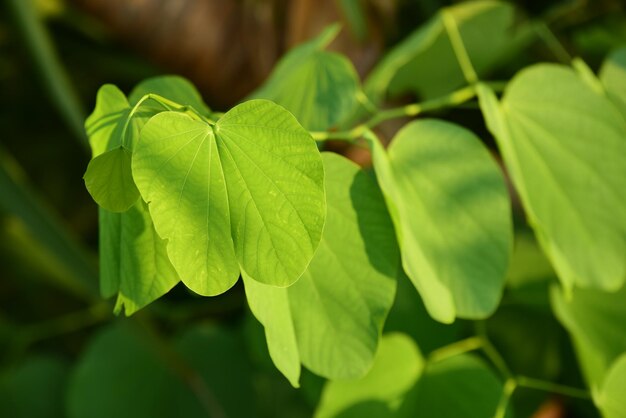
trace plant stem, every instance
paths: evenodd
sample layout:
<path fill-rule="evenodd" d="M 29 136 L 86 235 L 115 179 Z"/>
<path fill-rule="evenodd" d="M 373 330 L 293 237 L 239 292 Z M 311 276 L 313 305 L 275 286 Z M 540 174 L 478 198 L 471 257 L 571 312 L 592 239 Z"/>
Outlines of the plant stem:
<path fill-rule="evenodd" d="M 577 388 L 575 388 L 551 382 L 524 376 L 517 376 L 516 379 L 518 386 L 526 388 L 539 390 L 561 395 L 583 399 L 588 400 L 592 400 L 591 395 L 588 390 Z"/>
<path fill-rule="evenodd" d="M 502 393 L 495 412 L 494 418 L 504 418 L 506 414 L 509 402 L 518 384 L 516 380 L 512 378 L 508 378 L 505 382 Z"/>
<path fill-rule="evenodd" d="M 483 342 L 481 338 L 477 337 L 471 337 L 442 347 L 431 352 L 428 358 L 428 362 L 434 363 L 459 355 L 482 348 L 481 347 Z"/>
<path fill-rule="evenodd" d="M 367 131 L 388 120 L 404 117 L 412 117 L 426 111 L 431 111 L 454 106 L 459 105 L 473 98 L 476 94 L 474 86 L 466 86 L 449 94 L 430 100 L 420 103 L 409 104 L 401 107 L 383 110 L 374 115 L 367 121 L 349 130 L 333 132 L 311 132 L 312 137 L 316 140 L 320 141 L 331 140 L 340 140 L 353 141 L 361 137 Z"/>
<path fill-rule="evenodd" d="M 533 26 L 537 34 L 543 41 L 548 48 L 554 55 L 558 61 L 564 64 L 568 65 L 572 62 L 572 57 L 565 48 L 548 26 L 545 22 L 539 22 Z"/>
<path fill-rule="evenodd" d="M 471 62 L 471 60 L 464 44 L 454 17 L 448 9 L 442 9 L 442 17 L 445 28 L 448 35 L 454 52 L 460 67 L 467 82 L 471 85 L 475 83 L 479 80 L 476 72 Z"/>
<path fill-rule="evenodd" d="M 504 379 L 509 380 L 513 378 L 513 375 L 506 363 L 500 354 L 490 341 L 487 334 L 485 322 L 481 321 L 476 323 L 476 329 L 478 336 L 482 341 L 482 349 L 486 356 L 502 375 Z"/>

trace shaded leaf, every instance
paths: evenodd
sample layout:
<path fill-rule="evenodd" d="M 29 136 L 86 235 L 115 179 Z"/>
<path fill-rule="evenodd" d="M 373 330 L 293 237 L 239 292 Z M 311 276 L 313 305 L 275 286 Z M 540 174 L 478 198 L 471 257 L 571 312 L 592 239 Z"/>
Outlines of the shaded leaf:
<path fill-rule="evenodd" d="M 297 381 L 300 362 L 315 373 L 331 378 L 351 378 L 362 376 L 372 363 L 383 323 L 392 304 L 395 291 L 395 280 L 398 270 L 398 252 L 391 223 L 381 195 L 374 182 L 353 163 L 335 154 L 324 153 L 323 158 L 326 175 L 326 189 L 328 213 L 320 245 L 307 270 L 295 284 L 285 289 L 261 285 L 244 278 L 248 300 L 254 314 L 265 327 L 270 354 L 276 365 L 293 383 Z"/>
<path fill-rule="evenodd" d="M 358 380 L 337 380 L 327 382 L 324 388 L 321 400 L 315 413 L 315 418 L 344 417 L 363 417 L 362 413 L 367 412 L 367 416 L 372 418 L 393 416 L 392 412 L 402 403 L 403 399 L 419 379 L 424 367 L 424 361 L 417 346 L 409 337 L 400 333 L 391 333 L 385 335 L 382 339 L 372 367 L 364 377 Z"/>
<path fill-rule="evenodd" d="M 562 66 L 542 64 L 521 71 L 508 86 L 500 105 L 493 93 L 483 87 L 479 92 L 482 107 L 490 129 L 494 134 L 536 234 L 564 285 L 570 287 L 574 285 L 612 290 L 619 289 L 626 275 L 626 194 L 621 192 L 626 178 L 626 122 L 608 99 L 583 80 L 572 70 Z"/>
<path fill-rule="evenodd" d="M 592 289 L 580 289 L 574 288 L 570 295 L 564 294 L 563 290 L 555 286 L 551 290 L 551 299 L 553 308 L 557 317 L 571 335 L 585 376 L 591 387 L 597 389 L 601 383 L 607 370 L 610 366 L 621 353 L 626 352 L 626 333 L 623 328 L 626 321 L 626 286 L 614 294 Z"/>
<path fill-rule="evenodd" d="M 626 48 L 620 48 L 609 55 L 604 62 L 600 70 L 599 77 L 608 95 L 620 109 L 625 119 L 626 117 Z"/>
<path fill-rule="evenodd" d="M 67 379 L 68 367 L 63 361 L 54 357 L 45 356 L 39 356 L 28 358 L 19 364 L 3 372 L 0 376 L 0 416 L 15 418 L 64 418 L 66 415 L 63 401 Z"/>
<path fill-rule="evenodd" d="M 450 123 L 433 120 L 421 120 L 409 124 L 398 133 L 386 153 L 376 138 L 370 137 L 375 169 L 393 219 L 401 250 L 404 269 L 419 292 L 431 316 L 441 322 L 450 323 L 457 317 L 477 319 L 489 316 L 496 308 L 500 300 L 512 244 L 512 231 L 509 199 L 502 174 L 484 146 L 471 132 Z"/>

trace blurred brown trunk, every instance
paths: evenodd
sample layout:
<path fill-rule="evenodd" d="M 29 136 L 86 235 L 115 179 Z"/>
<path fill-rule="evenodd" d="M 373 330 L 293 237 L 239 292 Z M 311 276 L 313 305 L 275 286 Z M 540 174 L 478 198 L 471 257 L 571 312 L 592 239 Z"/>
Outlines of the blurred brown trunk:
<path fill-rule="evenodd" d="M 260 84 L 268 75 L 277 59 L 289 48 L 315 35 L 328 24 L 342 20 L 337 0 L 110 0 L 69 0 L 75 5 L 101 21 L 118 38 L 133 47 L 141 54 L 159 64 L 166 71 L 178 73 L 191 79 L 200 89 L 212 105 L 223 108 L 233 105 Z M 345 30 L 332 47 L 347 53 L 353 60 L 359 72 L 367 71 L 379 56 L 383 40 L 374 33 L 370 38 L 377 40 L 360 46 Z"/>

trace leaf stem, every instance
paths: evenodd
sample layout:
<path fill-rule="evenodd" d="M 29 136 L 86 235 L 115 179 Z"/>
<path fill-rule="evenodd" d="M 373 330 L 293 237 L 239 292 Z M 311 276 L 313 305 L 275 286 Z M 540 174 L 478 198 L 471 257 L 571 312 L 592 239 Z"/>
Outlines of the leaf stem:
<path fill-rule="evenodd" d="M 428 357 L 428 362 L 435 363 L 459 355 L 482 348 L 483 342 L 481 338 L 475 336 L 464 339 L 432 351 Z"/>
<path fill-rule="evenodd" d="M 443 23 L 450 40 L 454 52 L 460 67 L 467 82 L 471 85 L 476 83 L 479 79 L 464 44 L 454 17 L 448 9 L 442 9 L 442 15 Z"/>
<path fill-rule="evenodd" d="M 526 388 L 544 391 L 556 394 L 588 400 L 592 399 L 590 392 L 585 389 L 576 388 L 551 382 L 524 376 L 517 376 L 516 379 L 518 386 Z"/>
<path fill-rule="evenodd" d="M 557 60 L 562 63 L 568 65 L 572 62 L 572 56 L 568 52 L 563 45 L 552 31 L 545 22 L 538 22 L 534 27 L 535 31 L 548 48 L 554 55 Z"/>
<path fill-rule="evenodd" d="M 508 378 L 505 382 L 501 396 L 495 411 L 494 418 L 504 418 L 506 414 L 509 402 L 514 392 L 518 385 L 518 382 L 513 378 Z"/>
<path fill-rule="evenodd" d="M 404 117 L 412 117 L 426 111 L 431 111 L 459 105 L 475 97 L 476 93 L 474 86 L 466 86 L 449 94 L 430 100 L 420 103 L 414 103 L 395 108 L 383 110 L 375 114 L 367 121 L 349 130 L 333 132 L 311 132 L 312 137 L 317 141 L 336 140 L 354 141 L 362 136 L 366 131 L 371 129 L 388 120 Z"/>
<path fill-rule="evenodd" d="M 476 322 L 476 332 L 478 336 L 482 341 L 482 349 L 484 353 L 491 362 L 498 370 L 501 374 L 504 379 L 508 380 L 513 379 L 513 374 L 500 354 L 497 350 L 493 345 L 489 339 L 486 330 L 486 326 L 484 321 Z"/>

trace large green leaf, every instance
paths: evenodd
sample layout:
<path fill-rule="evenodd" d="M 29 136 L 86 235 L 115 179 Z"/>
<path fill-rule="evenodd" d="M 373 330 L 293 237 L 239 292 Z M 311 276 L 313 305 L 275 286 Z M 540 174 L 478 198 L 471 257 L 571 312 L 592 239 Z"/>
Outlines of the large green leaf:
<path fill-rule="evenodd" d="M 150 213 L 160 236 L 168 240 L 168 254 L 182 279 L 193 290 L 206 296 L 224 292 L 236 282 L 240 269 L 256 281 L 285 287 L 296 281 L 307 267 L 319 242 L 325 218 L 324 176 L 322 162 L 314 141 L 289 112 L 267 100 L 252 100 L 231 109 L 213 126 L 177 112 L 164 112 L 152 118 L 142 129 L 140 141 L 133 154 L 133 176 L 144 200 L 149 203 Z"/>
<path fill-rule="evenodd" d="M 617 50 L 609 55 L 602 65 L 599 75 L 601 81 L 608 95 L 620 109 L 625 119 L 626 117 L 626 47 Z"/>
<path fill-rule="evenodd" d="M 542 63 L 521 71 L 508 86 L 500 105 L 493 93 L 484 87 L 479 88 L 481 103 L 490 129 L 495 136 L 533 227 L 544 250 L 552 262 L 559 277 L 567 287 L 578 286 L 615 290 L 621 286 L 626 276 L 626 197 L 623 192 L 626 176 L 626 121 L 607 97 L 581 78 L 570 68 Z"/>
<path fill-rule="evenodd" d="M 398 408 L 409 390 L 415 385 L 421 374 L 424 366 L 424 361 L 418 348 L 412 340 L 404 334 L 396 333 L 390 333 L 383 337 L 373 365 L 367 374 L 359 380 L 342 380 L 330 381 L 325 385 L 320 402 L 315 413 L 315 418 L 329 418 L 333 417 L 354 418 L 367 416 L 374 418 L 393 416 L 392 411 Z M 435 414 L 431 416 L 447 416 Z"/>
<path fill-rule="evenodd" d="M 103 330 L 92 340 L 81 357 L 71 378 L 67 395 L 68 416 L 72 418 L 129 417 L 192 417 L 201 416 L 216 417 L 220 416 L 245 417 L 254 415 L 253 407 L 250 370 L 236 336 L 222 330 L 206 326 L 199 326 L 186 332 L 176 339 L 172 345 L 167 341 L 157 342 L 143 330 L 129 323 L 118 323 Z"/>
<path fill-rule="evenodd" d="M 594 400 L 600 410 L 602 411 L 604 418 L 626 418 L 626 398 L 624 395 L 626 392 L 626 352 L 615 361 L 609 370 L 606 377 L 603 382 L 601 391 L 594 398 Z"/>
<path fill-rule="evenodd" d="M 365 83 L 365 92 L 375 102 L 381 101 L 387 92 L 394 96 L 408 91 L 412 91 L 426 98 L 435 97 L 449 92 L 462 85 L 465 80 L 444 23 L 444 14 L 455 21 L 465 48 L 476 71 L 480 74 L 486 72 L 507 52 L 517 43 L 511 30 L 514 14 L 514 6 L 503 2 L 486 0 L 480 1 L 466 2 L 443 9 L 427 23 L 418 29 L 392 50 L 373 70 Z"/>
<path fill-rule="evenodd" d="M 58 358 L 46 356 L 30 357 L 0 374 L 0 416 L 10 418 L 62 418 L 66 417 L 63 399 L 64 397 L 67 379 L 68 365 Z"/>
<path fill-rule="evenodd" d="M 457 317 L 477 319 L 489 316 L 496 308 L 500 300 L 512 244 L 512 231 L 509 198 L 502 173 L 478 138 L 469 131 L 450 123 L 433 120 L 420 120 L 406 126 L 396 135 L 386 153 L 376 138 L 370 136 L 375 169 L 393 219 L 401 250 L 404 270 L 415 285 L 432 317 L 441 322 L 450 323 Z"/>
<path fill-rule="evenodd" d="M 374 181 L 353 163 L 335 154 L 323 153 L 323 160 L 326 173 L 327 219 L 320 245 L 308 269 L 296 283 L 288 288 L 282 289 L 255 283 L 244 276 L 247 297 L 253 313 L 265 327 L 270 353 L 276 365 L 294 385 L 298 378 L 300 362 L 315 373 L 331 378 L 355 378 L 363 375 L 372 364 L 382 326 L 393 301 L 395 290 L 395 279 L 399 266 L 399 257 L 392 226 L 382 197 Z"/>
<path fill-rule="evenodd" d="M 584 373 L 590 385 L 595 389 L 599 387 L 607 370 L 610 366 L 621 353 L 626 352 L 626 333 L 623 328 L 626 323 L 626 286 L 614 294 L 592 289 L 582 289 L 574 288 L 569 296 L 555 285 L 551 292 L 552 305 L 557 317 L 571 335 Z"/>
<path fill-rule="evenodd" d="M 331 26 L 316 38 L 291 50 L 281 59 L 268 79 L 261 88 L 253 93 L 251 97 L 268 99 L 280 104 L 293 113 L 301 124 L 309 130 L 325 130 L 341 122 L 351 115 L 357 104 L 357 96 L 360 90 L 358 76 L 350 61 L 345 57 L 337 53 L 324 51 L 329 42 L 335 37 L 338 30 L 338 26 Z"/>

